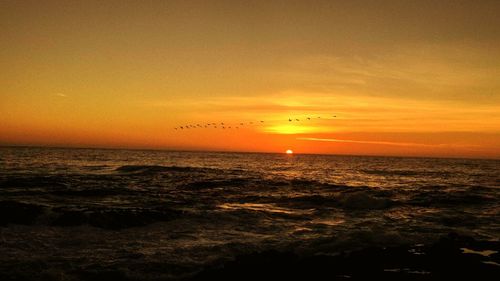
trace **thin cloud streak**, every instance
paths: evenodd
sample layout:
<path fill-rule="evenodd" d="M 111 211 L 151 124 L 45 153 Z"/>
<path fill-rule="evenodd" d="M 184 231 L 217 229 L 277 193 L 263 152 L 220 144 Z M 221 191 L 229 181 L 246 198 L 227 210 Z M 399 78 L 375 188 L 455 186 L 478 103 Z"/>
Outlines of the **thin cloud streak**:
<path fill-rule="evenodd" d="M 313 141 L 330 142 L 349 143 L 366 144 L 387 145 L 396 146 L 400 146 L 409 147 L 407 146 L 416 147 L 463 147 L 461 148 L 468 147 L 481 147 L 478 145 L 468 145 L 446 144 L 433 144 L 411 143 L 398 142 L 380 141 L 366 141 L 350 140 L 323 138 L 302 137 L 296 139 L 300 140 Z"/>

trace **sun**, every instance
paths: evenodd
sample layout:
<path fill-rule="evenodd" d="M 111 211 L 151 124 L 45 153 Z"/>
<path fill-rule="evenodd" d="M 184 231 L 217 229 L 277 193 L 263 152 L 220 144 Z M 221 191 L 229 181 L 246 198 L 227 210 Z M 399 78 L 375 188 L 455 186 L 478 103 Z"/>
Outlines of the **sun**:
<path fill-rule="evenodd" d="M 286 154 L 290 155 L 294 153 L 293 152 L 291 149 L 287 149 L 289 150 L 286 150 Z"/>

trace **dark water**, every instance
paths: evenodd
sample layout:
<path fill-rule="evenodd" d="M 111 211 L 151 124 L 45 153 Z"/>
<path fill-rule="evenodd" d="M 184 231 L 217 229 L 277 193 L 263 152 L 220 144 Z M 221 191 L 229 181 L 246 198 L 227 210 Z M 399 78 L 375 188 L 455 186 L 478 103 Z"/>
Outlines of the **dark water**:
<path fill-rule="evenodd" d="M 185 152 L 79 149 L 0 148 L 0 252 L 10 254 L 1 256 L 0 264 L 4 266 L 61 268 L 65 269 L 104 270 L 108 268 L 125 268 L 145 276 L 181 277 L 190 275 L 209 264 L 245 253 L 270 249 L 290 249 L 303 253 L 330 253 L 367 247 L 411 243 L 426 243 L 441 235 L 453 232 L 484 240 L 499 240 L 500 233 L 500 160 L 484 160 L 300 155 Z"/>

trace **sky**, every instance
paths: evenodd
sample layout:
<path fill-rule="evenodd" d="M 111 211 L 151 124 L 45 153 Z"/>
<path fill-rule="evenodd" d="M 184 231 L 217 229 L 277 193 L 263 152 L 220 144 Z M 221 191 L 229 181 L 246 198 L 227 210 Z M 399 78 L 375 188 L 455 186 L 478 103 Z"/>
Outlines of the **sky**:
<path fill-rule="evenodd" d="M 86 147 L 155 148 L 162 149 L 266 152 L 283 152 L 288 149 L 303 153 L 500 158 L 500 1 L 129 1 L 5 1 L 0 3 L 0 145 L 26 145 Z M 223 122 L 230 128 L 193 128 L 180 130 L 180 126 Z"/>

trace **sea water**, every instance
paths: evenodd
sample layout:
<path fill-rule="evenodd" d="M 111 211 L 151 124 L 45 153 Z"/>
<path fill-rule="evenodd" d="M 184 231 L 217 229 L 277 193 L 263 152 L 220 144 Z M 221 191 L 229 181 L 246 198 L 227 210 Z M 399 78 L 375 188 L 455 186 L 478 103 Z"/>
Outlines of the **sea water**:
<path fill-rule="evenodd" d="M 425 243 L 451 232 L 462 234 L 485 240 L 498 240 L 500 233 L 500 160 L 343 156 L 319 155 L 201 152 L 179 152 L 144 150 L 69 149 L 45 148 L 5 148 L 0 148 L 0 253 L 0 265 L 6 267 L 14 265 L 20 269 L 57 268 L 67 271 L 80 269 L 87 270 L 125 269 L 146 276 L 183 277 L 195 273 L 205 266 L 243 254 L 267 250 L 291 250 L 301 253 L 333 253 L 369 247 L 410 243 Z"/>

